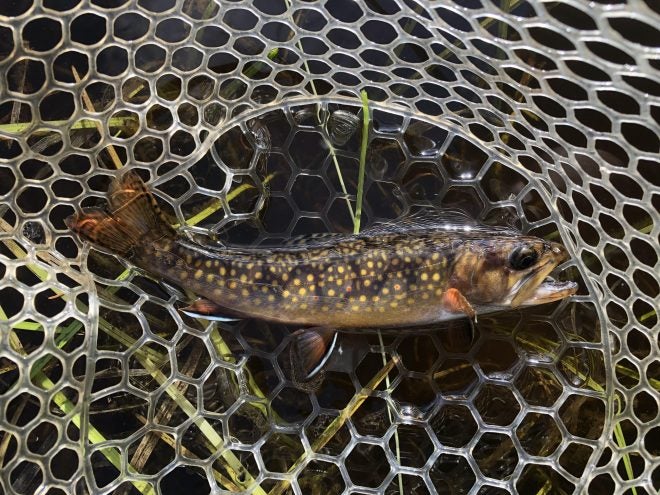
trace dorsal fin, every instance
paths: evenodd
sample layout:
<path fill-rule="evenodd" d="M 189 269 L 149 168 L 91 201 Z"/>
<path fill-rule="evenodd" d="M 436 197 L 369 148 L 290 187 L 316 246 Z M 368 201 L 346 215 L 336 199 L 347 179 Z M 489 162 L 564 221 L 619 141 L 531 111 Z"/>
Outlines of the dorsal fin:
<path fill-rule="evenodd" d="M 425 231 L 456 231 L 482 233 L 486 232 L 504 235 L 517 235 L 521 233 L 510 227 L 489 226 L 481 223 L 463 211 L 454 209 L 443 210 L 423 209 L 394 220 L 375 224 L 361 232 L 360 235 L 396 234 Z"/>

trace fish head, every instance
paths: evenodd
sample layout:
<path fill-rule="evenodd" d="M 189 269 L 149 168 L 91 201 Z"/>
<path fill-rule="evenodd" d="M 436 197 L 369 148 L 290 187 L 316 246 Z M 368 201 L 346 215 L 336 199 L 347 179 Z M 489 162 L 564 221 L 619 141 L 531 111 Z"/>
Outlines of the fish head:
<path fill-rule="evenodd" d="M 459 255 L 455 263 L 453 277 L 456 285 L 472 304 L 512 308 L 542 304 L 559 300 L 577 292 L 577 284 L 573 282 L 557 282 L 549 276 L 554 269 L 569 258 L 566 248 L 560 244 L 529 236 L 496 236 L 469 243 L 466 251 Z"/>

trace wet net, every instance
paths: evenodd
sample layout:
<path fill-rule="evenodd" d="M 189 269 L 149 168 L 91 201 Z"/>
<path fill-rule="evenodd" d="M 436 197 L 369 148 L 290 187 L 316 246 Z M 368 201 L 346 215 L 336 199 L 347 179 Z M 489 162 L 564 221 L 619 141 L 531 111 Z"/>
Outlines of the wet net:
<path fill-rule="evenodd" d="M 195 494 L 243 492 L 259 494 L 602 493 L 653 494 L 660 488 L 658 297 L 660 54 L 660 8 L 655 0 L 537 1 L 513 0 L 289 0 L 10 0 L 0 7 L 0 494 Z M 110 180 L 126 168 L 137 169 L 156 194 L 171 222 L 190 236 L 209 235 L 214 242 L 254 245 L 282 242 L 298 234 L 353 231 L 357 195 L 363 196 L 361 226 L 399 218 L 418 208 L 459 209 L 488 224 L 507 225 L 565 244 L 572 255 L 557 277 L 578 281 L 579 293 L 560 303 L 481 317 L 472 336 L 466 320 L 419 329 L 341 334 L 341 350 L 313 382 L 299 381 L 288 327 L 251 320 L 214 324 L 180 314 L 181 288 L 165 287 L 116 258 L 80 244 L 63 221 L 82 207 L 103 205 Z M 360 152 L 366 142 L 365 183 L 359 187 Z"/>

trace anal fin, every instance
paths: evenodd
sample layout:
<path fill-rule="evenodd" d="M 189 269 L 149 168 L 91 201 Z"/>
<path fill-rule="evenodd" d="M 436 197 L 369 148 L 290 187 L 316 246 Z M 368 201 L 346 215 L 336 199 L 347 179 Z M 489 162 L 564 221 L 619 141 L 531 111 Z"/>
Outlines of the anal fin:
<path fill-rule="evenodd" d="M 294 342 L 296 357 L 299 362 L 300 367 L 305 375 L 305 379 L 310 379 L 320 371 L 327 362 L 335 347 L 337 342 L 337 332 L 335 329 L 326 327 L 313 327 L 297 331 L 294 335 Z"/>
<path fill-rule="evenodd" d="M 201 298 L 193 302 L 191 305 L 181 308 L 180 311 L 185 314 L 194 318 L 202 318 L 207 320 L 225 322 L 230 322 L 239 321 L 242 319 L 223 314 L 224 308 L 209 300 Z"/>

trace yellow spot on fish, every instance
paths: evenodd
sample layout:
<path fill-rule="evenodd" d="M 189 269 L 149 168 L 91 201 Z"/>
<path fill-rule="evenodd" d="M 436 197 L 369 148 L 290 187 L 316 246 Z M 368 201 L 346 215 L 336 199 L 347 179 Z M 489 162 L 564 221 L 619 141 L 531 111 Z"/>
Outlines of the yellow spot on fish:
<path fill-rule="evenodd" d="M 254 273 L 254 277 L 257 281 L 258 280 L 263 278 L 263 275 L 261 271 Z"/>
<path fill-rule="evenodd" d="M 240 281 L 243 283 L 247 282 L 247 275 L 243 274 L 240 277 Z"/>
<path fill-rule="evenodd" d="M 243 289 L 241 292 L 241 293 L 243 297 L 247 297 L 251 294 L 250 293 L 247 289 Z"/>
<path fill-rule="evenodd" d="M 305 288 L 303 287 L 299 289 L 298 294 L 301 296 L 305 296 L 306 292 L 307 292 Z"/>
<path fill-rule="evenodd" d="M 234 289 L 238 286 L 237 285 L 236 281 L 233 281 L 233 280 L 228 283 L 228 288 L 233 290 Z"/>
<path fill-rule="evenodd" d="M 386 287 L 382 289 L 382 294 L 385 295 L 389 294 L 390 290 Z"/>
<path fill-rule="evenodd" d="M 374 266 L 374 265 L 373 261 L 368 261 L 367 263 L 367 267 L 369 268 L 373 268 Z"/>
<path fill-rule="evenodd" d="M 436 282 L 440 280 L 440 274 L 436 272 L 436 273 L 433 274 L 432 279 L 432 280 Z"/>
<path fill-rule="evenodd" d="M 360 306 L 358 305 L 354 305 L 350 308 L 354 311 L 358 311 L 360 310 Z"/>
<path fill-rule="evenodd" d="M 282 294 L 284 298 L 288 298 L 290 295 L 290 291 L 286 290 L 284 290 Z"/>
<path fill-rule="evenodd" d="M 212 264 L 212 261 L 210 260 L 206 260 L 204 263 L 205 267 L 207 268 L 211 268 Z"/>
<path fill-rule="evenodd" d="M 214 279 L 215 278 L 213 274 L 210 273 L 206 275 L 206 281 L 208 282 L 212 282 Z"/>
<path fill-rule="evenodd" d="M 432 254 L 431 258 L 433 261 L 437 261 L 440 257 L 440 254 L 436 252 Z"/>
<path fill-rule="evenodd" d="M 336 293 L 335 290 L 331 289 L 329 289 L 328 292 L 328 296 L 333 297 L 334 297 Z"/>
<path fill-rule="evenodd" d="M 361 295 L 360 297 L 359 295 L 359 301 L 362 302 L 366 302 L 367 298 L 365 295 Z"/>
<path fill-rule="evenodd" d="M 289 279 L 289 275 L 287 273 L 283 273 L 281 279 L 285 282 Z"/>
<path fill-rule="evenodd" d="M 365 287 L 369 287 L 371 285 L 371 281 L 367 279 L 366 278 L 363 282 L 363 283 Z"/>
<path fill-rule="evenodd" d="M 225 267 L 220 267 L 219 272 L 221 276 L 225 276 L 227 271 Z"/>
<path fill-rule="evenodd" d="M 312 274 L 308 274 L 306 278 L 308 282 L 313 282 L 314 280 L 314 276 Z"/>
<path fill-rule="evenodd" d="M 296 278 L 293 280 L 293 284 L 296 286 L 300 286 L 301 284 L 301 283 L 300 279 Z"/>
<path fill-rule="evenodd" d="M 338 273 L 344 273 L 345 270 L 343 266 L 339 266 L 337 269 Z"/>
<path fill-rule="evenodd" d="M 395 308 L 398 306 L 398 302 L 397 301 L 393 301 L 390 303 L 390 307 Z"/>
<path fill-rule="evenodd" d="M 275 296 L 271 294 L 267 296 L 267 300 L 270 302 L 274 302 L 275 300 Z"/>
<path fill-rule="evenodd" d="M 196 279 L 200 279 L 202 277 L 203 273 L 203 271 L 201 270 L 197 270 L 194 275 L 195 280 Z"/>
<path fill-rule="evenodd" d="M 421 280 L 424 281 L 428 280 L 428 274 L 426 273 L 422 273 L 421 276 Z"/>

